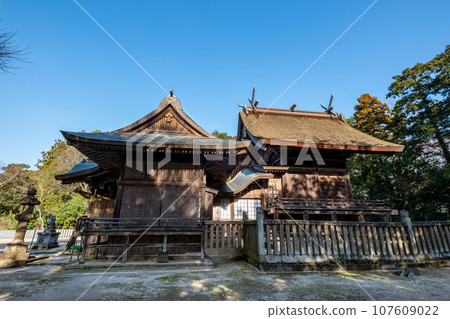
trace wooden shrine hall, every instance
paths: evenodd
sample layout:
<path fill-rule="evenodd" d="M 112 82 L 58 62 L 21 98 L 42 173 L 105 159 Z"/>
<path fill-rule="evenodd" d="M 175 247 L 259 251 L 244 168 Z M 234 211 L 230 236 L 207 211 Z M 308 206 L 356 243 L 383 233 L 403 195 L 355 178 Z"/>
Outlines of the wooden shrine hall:
<path fill-rule="evenodd" d="M 127 126 L 108 133 L 81 133 L 61 131 L 69 144 L 87 157 L 66 173 L 55 177 L 65 184 L 83 182 L 90 186 L 91 198 L 87 215 L 78 220 L 75 236 L 81 236 L 83 249 L 81 261 L 89 254 L 98 256 L 145 259 L 157 257 L 161 261 L 176 257 L 193 255 L 203 259 L 205 255 L 226 254 L 232 248 L 240 249 L 244 246 L 243 220 L 256 220 L 258 211 L 262 211 L 265 220 L 300 220 L 304 222 L 369 222 L 375 215 L 387 222 L 398 212 L 390 210 L 388 202 L 372 200 L 366 201 L 353 199 L 346 161 L 354 153 L 375 153 L 391 155 L 402 151 L 403 146 L 380 140 L 355 129 L 332 112 L 313 112 L 288 109 L 262 108 L 253 103 L 238 114 L 238 129 L 237 140 L 222 140 L 209 134 L 184 112 L 180 102 L 171 91 L 170 95 L 162 100 L 156 110 Z"/>
<path fill-rule="evenodd" d="M 309 220 L 349 221 L 353 220 L 366 221 L 367 217 L 381 215 L 385 217 L 385 221 L 390 221 L 390 215 L 398 213 L 389 209 L 389 203 L 382 200 L 357 200 L 353 198 L 348 171 L 346 165 L 346 160 L 355 153 L 375 153 L 392 155 L 403 150 L 403 146 L 383 141 L 362 132 L 348 125 L 342 117 L 330 112 L 297 111 L 293 109 L 259 108 L 250 107 L 245 111 L 240 112 L 237 138 L 241 141 L 250 141 L 258 150 L 257 155 L 252 157 L 252 162 L 262 168 L 264 172 L 272 174 L 268 179 L 267 187 L 253 190 L 261 193 L 260 197 L 265 199 L 268 218 L 291 218 Z"/>

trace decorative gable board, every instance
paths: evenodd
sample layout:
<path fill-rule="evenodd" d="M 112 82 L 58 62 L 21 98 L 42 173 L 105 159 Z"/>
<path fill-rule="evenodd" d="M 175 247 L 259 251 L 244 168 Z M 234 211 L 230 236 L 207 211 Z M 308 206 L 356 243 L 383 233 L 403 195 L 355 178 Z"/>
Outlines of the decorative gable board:
<path fill-rule="evenodd" d="M 213 136 L 204 130 L 187 115 L 184 113 L 179 101 L 173 97 L 168 97 L 163 99 L 157 109 L 151 113 L 135 122 L 123 128 L 117 130 L 114 132 L 126 132 L 135 133 L 147 131 L 154 132 L 158 132 L 164 134 L 171 134 L 215 138 Z"/>

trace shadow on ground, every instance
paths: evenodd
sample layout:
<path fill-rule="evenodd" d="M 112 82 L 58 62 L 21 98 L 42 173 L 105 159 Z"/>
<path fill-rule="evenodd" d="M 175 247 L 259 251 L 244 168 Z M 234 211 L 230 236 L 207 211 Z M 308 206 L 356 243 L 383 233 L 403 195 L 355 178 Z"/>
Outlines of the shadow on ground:
<path fill-rule="evenodd" d="M 217 266 L 192 265 L 164 266 L 150 266 L 145 264 L 130 266 L 121 264 L 119 268 L 114 267 L 101 276 L 110 263 L 97 261 L 95 268 L 89 267 L 89 261 L 83 266 L 68 263 L 68 256 L 60 256 L 30 264 L 25 267 L 10 269 L 0 269 L 0 300 L 76 300 L 82 295 L 81 300 L 371 300 L 366 291 L 376 300 L 450 300 L 450 268 L 420 268 L 421 276 L 412 278 L 405 278 L 394 275 L 392 271 L 372 271 L 344 273 L 318 272 L 310 273 L 274 274 L 261 272 L 243 261 L 224 263 Z M 96 284 L 86 291 L 97 278 Z"/>

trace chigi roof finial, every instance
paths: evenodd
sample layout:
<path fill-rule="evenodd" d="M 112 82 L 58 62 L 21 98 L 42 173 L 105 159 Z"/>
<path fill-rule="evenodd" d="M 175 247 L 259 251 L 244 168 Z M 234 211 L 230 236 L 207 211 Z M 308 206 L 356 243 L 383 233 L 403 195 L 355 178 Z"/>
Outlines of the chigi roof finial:
<path fill-rule="evenodd" d="M 252 95 L 251 99 L 250 96 L 248 99 L 250 103 L 250 106 L 245 105 L 241 104 L 238 104 L 239 107 L 242 107 L 245 113 L 248 114 L 248 108 L 250 108 L 254 111 L 256 109 L 259 102 L 259 100 L 256 100 L 255 102 L 255 91 L 256 89 L 254 84 L 253 88 Z"/>

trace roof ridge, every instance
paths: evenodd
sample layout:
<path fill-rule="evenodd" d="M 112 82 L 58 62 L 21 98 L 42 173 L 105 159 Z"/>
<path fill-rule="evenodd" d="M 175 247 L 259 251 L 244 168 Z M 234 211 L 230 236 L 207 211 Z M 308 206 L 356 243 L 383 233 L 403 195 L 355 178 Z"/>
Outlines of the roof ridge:
<path fill-rule="evenodd" d="M 151 112 L 134 122 L 124 127 L 115 130 L 112 132 L 131 132 L 134 130 L 139 129 L 147 124 L 152 125 L 156 123 L 151 121 L 160 120 L 157 118 L 171 106 L 173 110 L 177 115 L 182 122 L 178 121 L 181 125 L 185 127 L 186 131 L 193 134 L 197 134 L 206 138 L 215 138 L 214 136 L 205 130 L 193 119 L 183 110 L 180 100 L 173 95 L 168 96 L 163 98 L 157 108 Z M 166 119 L 167 123 L 169 123 L 172 121 L 173 115 L 168 113 L 169 118 Z"/>

